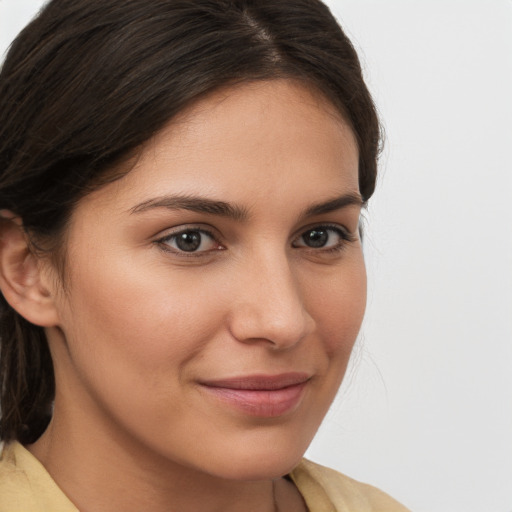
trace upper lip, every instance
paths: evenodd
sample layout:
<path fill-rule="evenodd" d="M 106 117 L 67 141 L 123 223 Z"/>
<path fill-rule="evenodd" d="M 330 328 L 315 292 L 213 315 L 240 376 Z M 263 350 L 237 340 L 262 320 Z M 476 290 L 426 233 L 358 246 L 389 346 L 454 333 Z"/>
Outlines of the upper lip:
<path fill-rule="evenodd" d="M 259 374 L 255 375 L 239 376 L 223 379 L 202 381 L 201 384 L 205 386 L 220 388 L 242 390 L 276 390 L 297 385 L 303 384 L 311 378 L 309 374 L 301 372 L 291 372 L 277 375 L 269 375 Z"/>

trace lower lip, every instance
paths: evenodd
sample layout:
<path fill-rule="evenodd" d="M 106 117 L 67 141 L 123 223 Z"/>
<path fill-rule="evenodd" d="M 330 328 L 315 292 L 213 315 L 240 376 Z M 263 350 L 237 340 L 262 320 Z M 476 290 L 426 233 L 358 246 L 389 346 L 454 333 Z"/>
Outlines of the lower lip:
<path fill-rule="evenodd" d="M 224 402 L 246 414 L 252 416 L 269 418 L 281 416 L 295 409 L 301 401 L 306 384 L 306 382 L 280 389 L 272 390 L 253 390 L 224 388 L 218 387 L 204 386 L 204 389 Z"/>

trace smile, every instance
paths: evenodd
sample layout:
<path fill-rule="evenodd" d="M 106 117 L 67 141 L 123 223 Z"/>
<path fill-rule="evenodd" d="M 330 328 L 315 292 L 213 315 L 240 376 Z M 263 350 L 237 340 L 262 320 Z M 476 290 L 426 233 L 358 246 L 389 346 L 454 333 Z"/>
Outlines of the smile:
<path fill-rule="evenodd" d="M 203 382 L 201 384 L 206 391 L 223 402 L 244 413 L 251 416 L 271 418 L 281 416 L 296 409 L 302 398 L 310 376 L 303 373 L 289 373 L 275 376 L 256 375 L 252 376 L 238 377 L 229 379 Z"/>

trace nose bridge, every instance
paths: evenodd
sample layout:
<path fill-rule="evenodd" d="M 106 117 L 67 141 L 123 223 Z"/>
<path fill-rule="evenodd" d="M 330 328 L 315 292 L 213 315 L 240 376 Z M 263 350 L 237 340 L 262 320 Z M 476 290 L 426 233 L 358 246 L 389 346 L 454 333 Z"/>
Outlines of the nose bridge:
<path fill-rule="evenodd" d="M 254 253 L 244 267 L 241 278 L 238 283 L 238 298 L 232 323 L 232 332 L 239 341 L 251 342 L 264 340 L 276 348 L 288 348 L 298 343 L 312 330 L 313 321 L 306 308 L 302 291 L 296 274 L 287 256 L 284 251 L 278 254 L 262 253 Z"/>

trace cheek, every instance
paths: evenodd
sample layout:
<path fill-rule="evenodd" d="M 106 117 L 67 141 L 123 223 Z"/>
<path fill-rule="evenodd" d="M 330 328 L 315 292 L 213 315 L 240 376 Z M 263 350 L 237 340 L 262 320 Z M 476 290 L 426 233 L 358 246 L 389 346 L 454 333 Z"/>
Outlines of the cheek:
<path fill-rule="evenodd" d="M 144 265 L 123 264 L 122 260 L 116 259 L 116 265 L 82 265 L 75 265 L 82 270 L 71 277 L 71 297 L 65 326 L 65 334 L 71 344 L 70 350 L 94 371 L 108 367 L 109 371 L 131 372 L 135 379 L 139 373 L 141 379 L 171 371 L 175 374 L 181 365 L 198 352 L 217 328 L 220 314 L 206 286 L 191 282 L 187 276 L 153 269 L 144 271 Z"/>
<path fill-rule="evenodd" d="M 309 299 L 311 315 L 315 318 L 317 326 L 320 332 L 325 352 L 331 358 L 338 358 L 347 362 L 361 326 L 366 306 L 366 295 L 367 285 L 365 265 L 362 256 L 360 260 L 355 260 L 345 271 L 337 273 L 329 279 L 322 282 L 322 286 L 316 286 L 306 292 Z"/>

